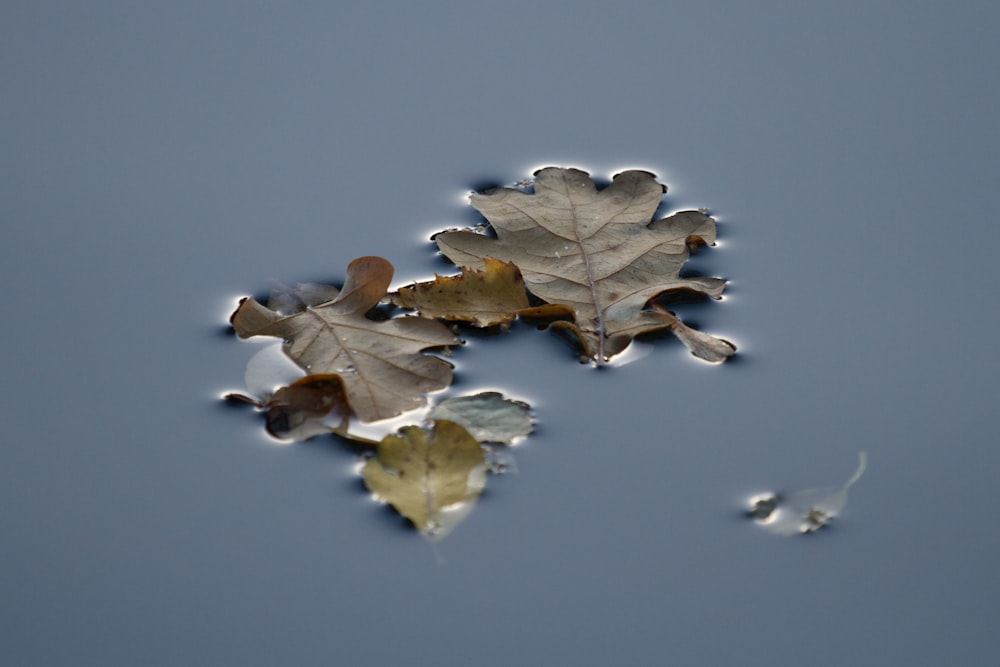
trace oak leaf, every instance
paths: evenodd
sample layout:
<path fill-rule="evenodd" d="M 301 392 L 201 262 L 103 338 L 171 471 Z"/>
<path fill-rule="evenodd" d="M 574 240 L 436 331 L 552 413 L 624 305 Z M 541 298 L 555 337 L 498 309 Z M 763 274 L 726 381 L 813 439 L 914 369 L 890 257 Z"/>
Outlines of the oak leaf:
<path fill-rule="evenodd" d="M 486 456 L 479 442 L 462 426 L 447 420 L 436 420 L 430 430 L 416 426 L 404 426 L 395 434 L 385 436 L 378 445 L 375 455 L 367 461 L 362 471 L 365 484 L 377 497 L 389 503 L 425 536 L 432 540 L 442 538 L 471 511 L 485 485 L 487 466 Z"/>
<path fill-rule="evenodd" d="M 577 337 L 588 356 L 600 363 L 625 349 L 636 335 L 666 328 L 680 330 L 680 320 L 664 309 L 646 309 L 650 300 L 668 291 L 689 290 L 719 298 L 726 281 L 710 277 L 679 277 L 679 273 L 692 247 L 715 242 L 715 220 L 700 211 L 683 211 L 662 219 L 651 221 L 666 189 L 648 172 L 632 170 L 617 174 L 609 186 L 599 191 L 587 173 L 579 170 L 550 167 L 536 172 L 533 194 L 507 187 L 472 195 L 471 202 L 495 230 L 496 238 L 471 231 L 447 231 L 434 236 L 440 251 L 458 266 L 482 269 L 488 257 L 516 263 L 530 292 L 548 303 L 568 306 L 576 314 L 573 322 L 557 322 Z M 718 362 L 733 354 L 735 348 L 726 341 L 703 334 L 693 352 L 703 358 Z M 679 336 L 687 345 L 692 336 Z"/>
<path fill-rule="evenodd" d="M 391 297 L 394 304 L 419 311 L 423 316 L 448 320 L 470 322 L 480 327 L 507 324 L 515 318 L 518 312 L 529 307 L 529 303 L 523 280 L 515 264 L 487 257 L 483 261 L 482 270 L 463 267 L 460 276 L 436 276 L 435 280 L 401 288 Z"/>
<path fill-rule="evenodd" d="M 312 306 L 290 315 L 284 315 L 261 304 L 252 298 L 244 299 L 230 321 L 239 337 L 274 336 L 283 339 L 283 351 L 309 374 L 336 374 L 342 379 L 348 402 L 353 412 L 363 421 L 374 421 L 392 417 L 426 404 L 425 393 L 447 387 L 452 382 L 452 366 L 444 360 L 420 353 L 424 349 L 458 344 L 460 340 L 440 322 L 422 317 L 404 317 L 378 322 L 364 317 L 385 295 L 393 273 L 392 265 L 380 257 L 360 257 L 348 265 L 345 285 L 332 300 Z"/>

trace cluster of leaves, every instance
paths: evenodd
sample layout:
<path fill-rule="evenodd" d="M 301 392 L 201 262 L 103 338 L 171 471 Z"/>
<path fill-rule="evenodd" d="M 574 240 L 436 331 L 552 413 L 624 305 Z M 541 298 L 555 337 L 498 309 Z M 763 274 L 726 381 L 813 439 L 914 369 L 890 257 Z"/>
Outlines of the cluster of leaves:
<path fill-rule="evenodd" d="M 493 393 L 450 399 L 433 406 L 426 425 L 408 425 L 376 442 L 353 432 L 352 421 L 367 423 L 386 420 L 426 406 L 428 393 L 447 388 L 452 382 L 452 364 L 425 351 L 453 346 L 462 342 L 445 322 L 477 327 L 507 326 L 516 318 L 539 322 L 570 334 L 579 344 L 581 358 L 600 365 L 624 350 L 638 334 L 670 329 L 698 357 L 716 363 L 735 353 L 731 343 L 690 328 L 661 304 L 660 297 L 685 290 L 719 298 L 726 284 L 720 278 L 679 276 L 690 252 L 715 240 L 715 221 L 703 211 L 684 211 L 659 220 L 652 220 L 666 189 L 648 172 L 627 171 L 617 175 L 609 186 L 600 190 L 584 171 L 550 167 L 537 172 L 532 192 L 508 187 L 471 195 L 472 205 L 486 218 L 494 236 L 483 230 L 444 231 L 433 237 L 443 255 L 461 268 L 457 276 L 442 276 L 388 293 L 394 267 L 383 258 L 366 255 L 349 263 L 343 288 L 311 284 L 275 292 L 265 306 L 253 298 L 244 298 L 230 320 L 239 337 L 272 336 L 282 340 L 282 353 L 299 367 L 301 376 L 275 389 L 268 385 L 242 398 L 264 410 L 270 434 L 295 441 L 328 431 L 375 448 L 363 470 L 364 483 L 429 537 L 441 537 L 470 510 L 484 486 L 490 460 L 483 443 L 508 443 L 531 432 L 529 407 Z M 370 316 L 381 303 L 409 310 L 407 314 L 379 318 Z"/>

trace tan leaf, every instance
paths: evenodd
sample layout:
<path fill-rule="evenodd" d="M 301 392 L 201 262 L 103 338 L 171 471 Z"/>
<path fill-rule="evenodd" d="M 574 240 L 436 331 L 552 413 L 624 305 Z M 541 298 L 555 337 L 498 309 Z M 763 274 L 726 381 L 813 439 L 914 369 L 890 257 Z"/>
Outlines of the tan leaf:
<path fill-rule="evenodd" d="M 282 315 L 249 298 L 242 302 L 230 321 L 241 338 L 262 335 L 282 338 L 284 352 L 309 374 L 335 374 L 341 376 L 351 409 L 363 421 L 373 421 L 392 417 L 425 404 L 425 393 L 447 387 L 452 381 L 452 366 L 444 360 L 420 353 L 425 349 L 456 344 L 460 342 L 447 327 L 436 321 L 420 317 L 405 317 L 376 322 L 365 317 L 365 313 L 377 304 L 384 295 L 392 276 L 392 265 L 382 258 L 365 257 L 352 261 L 348 268 L 346 284 L 335 299 L 290 315 Z"/>
<path fill-rule="evenodd" d="M 497 239 L 470 231 L 443 232 L 434 238 L 443 254 L 460 266 L 481 269 L 487 256 L 515 263 L 520 270 L 529 291 L 550 304 L 561 304 L 574 309 L 576 322 L 560 324 L 578 337 L 588 355 L 600 363 L 624 349 L 636 334 L 675 326 L 676 317 L 644 310 L 651 298 L 675 290 L 690 290 L 719 298 L 726 282 L 718 278 L 678 276 L 692 246 L 715 243 L 715 220 L 699 211 L 683 211 L 663 219 L 651 221 L 666 189 L 645 171 L 626 171 L 615 176 L 611 185 L 599 192 L 585 171 L 551 167 L 537 171 L 533 195 L 507 187 L 471 196 L 472 205 L 485 216 L 497 234 Z"/>
<path fill-rule="evenodd" d="M 515 264 L 485 257 L 482 270 L 463 267 L 460 276 L 437 276 L 434 281 L 419 283 L 399 289 L 391 300 L 399 306 L 419 311 L 423 316 L 448 320 L 470 322 L 482 327 L 508 323 L 516 317 L 518 311 L 528 308 L 529 304 L 523 280 Z"/>
<path fill-rule="evenodd" d="M 420 532 L 430 539 L 440 539 L 470 512 L 485 485 L 487 462 L 482 446 L 461 426 L 448 420 L 436 420 L 431 430 L 415 426 L 405 426 L 396 434 L 386 436 L 378 445 L 376 453 L 364 466 L 362 473 L 367 488 L 411 521 Z"/>

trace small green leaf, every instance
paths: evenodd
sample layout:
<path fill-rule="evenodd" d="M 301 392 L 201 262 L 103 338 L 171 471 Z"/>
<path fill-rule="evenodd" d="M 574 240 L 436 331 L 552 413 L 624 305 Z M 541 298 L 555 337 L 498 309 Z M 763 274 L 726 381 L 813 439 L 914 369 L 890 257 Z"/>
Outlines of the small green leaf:
<path fill-rule="evenodd" d="M 485 392 L 474 395 L 445 399 L 433 407 L 427 415 L 432 419 L 446 419 L 460 424 L 465 427 L 474 438 L 480 442 L 488 442 L 508 444 L 515 439 L 530 434 L 533 428 L 530 407 L 525 403 L 505 398 L 502 394 L 495 392 Z"/>

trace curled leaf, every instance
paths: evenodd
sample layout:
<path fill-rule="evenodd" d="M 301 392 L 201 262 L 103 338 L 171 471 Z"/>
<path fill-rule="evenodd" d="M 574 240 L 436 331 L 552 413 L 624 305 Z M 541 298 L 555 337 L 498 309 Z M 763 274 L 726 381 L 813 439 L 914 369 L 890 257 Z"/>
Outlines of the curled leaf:
<path fill-rule="evenodd" d="M 431 429 L 405 425 L 397 434 L 387 436 L 378 444 L 376 453 L 361 470 L 365 484 L 375 495 L 389 503 L 426 537 L 433 540 L 442 538 L 471 511 L 485 485 L 487 462 L 482 446 L 460 425 L 447 420 L 437 420 Z"/>
<path fill-rule="evenodd" d="M 354 260 L 348 265 L 345 284 L 336 298 L 329 302 L 330 311 L 342 314 L 362 314 L 375 306 L 385 295 L 391 281 L 394 271 L 393 265 L 383 258 L 375 256 L 364 256 Z"/>

